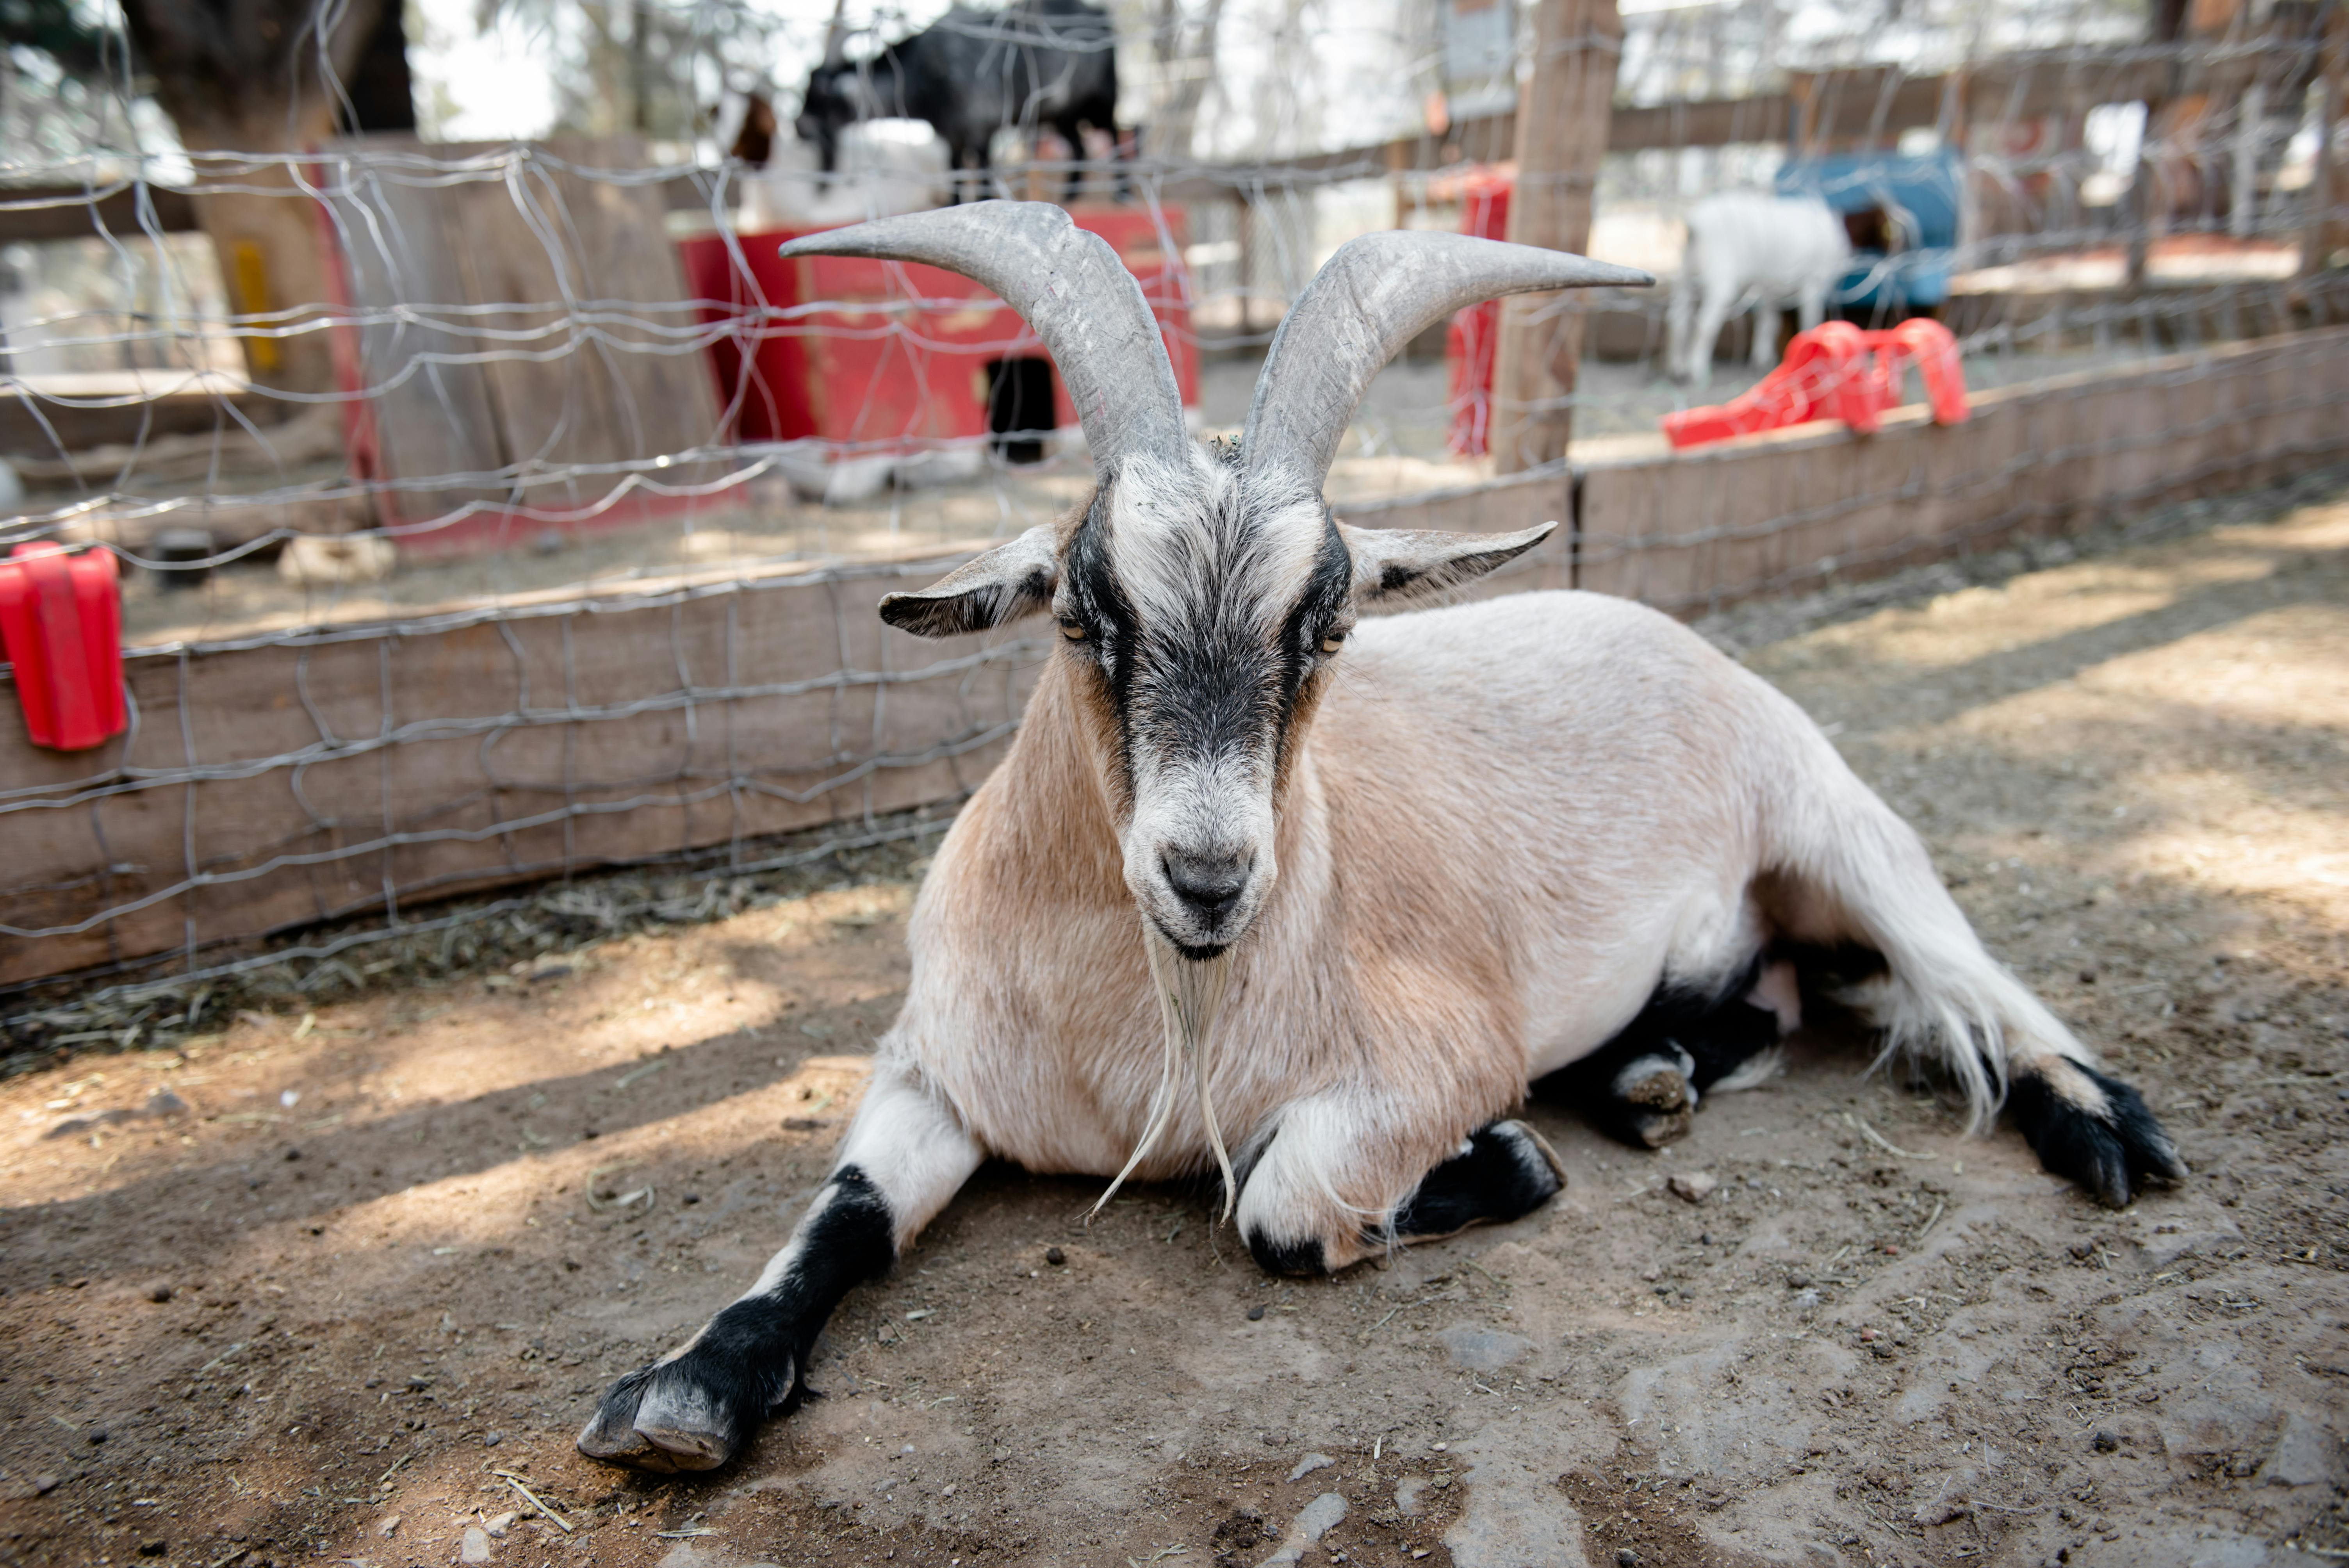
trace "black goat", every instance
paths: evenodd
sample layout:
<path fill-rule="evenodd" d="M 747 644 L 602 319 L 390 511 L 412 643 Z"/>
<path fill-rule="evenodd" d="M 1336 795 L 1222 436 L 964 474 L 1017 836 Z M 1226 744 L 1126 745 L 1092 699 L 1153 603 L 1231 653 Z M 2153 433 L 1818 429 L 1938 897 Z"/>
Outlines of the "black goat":
<path fill-rule="evenodd" d="M 930 28 L 888 46 L 870 61 L 825 60 L 810 77 L 797 126 L 801 139 L 816 143 L 824 172 L 835 170 L 839 134 L 844 127 L 868 119 L 907 118 L 928 121 L 947 145 L 951 169 L 980 171 L 980 195 L 986 195 L 992 134 L 1000 128 L 1050 126 L 1081 159 L 1085 125 L 1105 132 L 1117 145 L 1114 27 L 1107 12 L 1083 0 L 1025 0 L 997 12 L 956 5 Z M 1081 170 L 1071 169 L 1064 199 L 1073 199 L 1081 186 Z"/>

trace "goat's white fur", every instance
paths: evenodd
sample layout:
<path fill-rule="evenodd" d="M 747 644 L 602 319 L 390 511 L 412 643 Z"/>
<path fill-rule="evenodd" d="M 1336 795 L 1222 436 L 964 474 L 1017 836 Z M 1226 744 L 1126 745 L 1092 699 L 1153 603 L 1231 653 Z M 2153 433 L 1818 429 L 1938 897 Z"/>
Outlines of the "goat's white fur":
<path fill-rule="evenodd" d="M 1862 784 L 1795 705 L 1665 616 L 1617 598 L 1537 593 L 1363 623 L 1294 758 L 1276 828 L 1280 872 L 1231 965 L 1201 1084 L 1236 1141 L 1255 1157 L 1237 1205 L 1248 1233 L 1322 1241 L 1329 1267 L 1362 1254 L 1365 1214 L 1387 1213 L 1466 1133 L 1503 1113 L 1531 1078 L 1575 1061 L 1614 1036 L 1666 982 L 1698 989 L 1725 985 L 1769 936 L 1874 946 L 1890 968 L 1870 1006 L 1894 1050 L 1931 1057 L 1964 1088 L 1977 1123 L 1999 1103 L 2006 1066 L 2086 1059 L 2072 1036 L 1982 948 L 1911 831 Z M 1078 670 L 1064 657 L 1046 668 L 1011 755 L 972 800 L 937 855 L 912 917 L 912 980 L 903 1014 L 880 1044 L 882 1073 L 922 1081 L 975 1147 L 1037 1171 L 1173 1178 L 1213 1168 L 1203 1107 L 1167 1089 L 1167 1030 L 1084 718 Z M 968 1172 L 960 1159 L 939 1167 L 920 1196 L 891 1191 L 893 1212 L 927 1217 Z M 872 1100 L 842 1158 L 865 1161 L 892 1142 L 865 1121 L 895 1111 Z"/>
<path fill-rule="evenodd" d="M 1765 369 L 1777 359 L 1778 311 L 1795 304 L 1805 330 L 1819 325 L 1833 292 L 1851 265 L 1852 250 L 1840 219 L 1817 197 L 1780 197 L 1756 191 L 1723 191 L 1696 201 L 1686 215 L 1688 237 L 1682 272 L 1670 304 L 1666 369 L 1675 379 L 1707 386 L 1718 335 L 1729 317 L 1750 307 L 1755 309 L 1752 363 Z"/>

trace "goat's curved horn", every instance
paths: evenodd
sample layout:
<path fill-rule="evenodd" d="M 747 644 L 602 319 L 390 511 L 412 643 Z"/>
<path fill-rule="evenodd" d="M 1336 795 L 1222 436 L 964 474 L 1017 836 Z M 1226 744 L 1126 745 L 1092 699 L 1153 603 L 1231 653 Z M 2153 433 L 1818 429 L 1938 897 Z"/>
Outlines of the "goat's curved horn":
<path fill-rule="evenodd" d="M 1049 203 L 991 201 L 893 217 L 805 236 L 782 245 L 781 256 L 835 254 L 928 263 L 968 276 L 998 294 L 1023 317 L 1053 356 L 1086 436 L 1097 470 L 1106 475 L 1123 453 L 1177 453 L 1186 441 L 1180 395 L 1156 321 L 1133 275 L 1101 237 L 1077 228 L 1063 209 Z"/>
<path fill-rule="evenodd" d="M 1551 250 L 1437 232 L 1388 231 L 1358 237 L 1339 249 L 1295 301 L 1275 337 L 1257 382 L 1243 439 L 1242 459 L 1250 477 L 1287 474 L 1318 495 L 1340 441 L 1372 378 L 1413 336 L 1456 311 L 1500 295 L 1584 286 L 1650 286 L 1656 279 L 1644 272 Z"/>

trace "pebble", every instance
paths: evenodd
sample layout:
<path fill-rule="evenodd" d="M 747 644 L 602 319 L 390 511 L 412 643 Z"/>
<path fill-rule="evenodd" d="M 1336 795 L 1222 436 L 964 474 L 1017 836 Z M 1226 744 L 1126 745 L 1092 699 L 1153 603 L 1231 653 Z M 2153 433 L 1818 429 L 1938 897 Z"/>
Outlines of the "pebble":
<path fill-rule="evenodd" d="M 1309 1452 L 1300 1459 L 1288 1475 L 1288 1480 L 1293 1482 L 1310 1473 L 1334 1465 L 1335 1461 L 1330 1456 L 1318 1452 Z"/>
<path fill-rule="evenodd" d="M 1258 1304 L 1248 1308 L 1246 1315 L 1248 1321 L 1259 1321 L 1264 1317 L 1266 1310 L 1264 1305 Z"/>
<path fill-rule="evenodd" d="M 471 1525 L 464 1531 L 458 1561 L 463 1564 L 487 1564 L 491 1560 L 491 1545 L 489 1536 L 480 1525 Z"/>
<path fill-rule="evenodd" d="M 384 1519 L 376 1528 L 376 1533 L 380 1537 L 388 1538 L 396 1532 L 401 1524 L 403 1516 L 396 1513 Z"/>
<path fill-rule="evenodd" d="M 1873 1328 L 1864 1328 L 1859 1331 L 1858 1337 L 1862 1343 L 1873 1343 L 1878 1336 L 1878 1331 Z"/>
<path fill-rule="evenodd" d="M 38 1474 L 32 1480 L 36 1494 L 45 1495 L 55 1490 L 59 1483 L 59 1478 L 53 1474 Z"/>
<path fill-rule="evenodd" d="M 158 1304 L 167 1303 L 172 1299 L 175 1293 L 173 1286 L 168 1284 L 159 1284 L 150 1287 L 148 1293 L 149 1301 Z"/>
<path fill-rule="evenodd" d="M 484 1436 L 483 1442 L 486 1447 L 497 1447 L 502 1442 L 503 1435 L 502 1431 L 488 1431 Z"/>
<path fill-rule="evenodd" d="M 1618 1549 L 1614 1557 L 1619 1568 L 1640 1568 L 1642 1560 L 1638 1553 L 1628 1547 Z"/>
<path fill-rule="evenodd" d="M 1797 1271 L 1787 1274 L 1786 1283 L 1790 1288 L 1800 1290 L 1811 1286 L 1813 1283 L 1812 1277 L 1806 1273 Z"/>
<path fill-rule="evenodd" d="M 2107 1453 L 2116 1451 L 2120 1444 L 2116 1435 L 2107 1430 L 2100 1430 L 2095 1434 L 2092 1439 L 2092 1446 L 2095 1452 Z"/>
<path fill-rule="evenodd" d="M 1045 1260 L 1048 1264 L 1056 1266 L 1064 1265 L 1067 1260 L 1065 1253 L 1061 1247 L 1054 1245 L 1046 1250 Z"/>
<path fill-rule="evenodd" d="M 1701 1202 L 1717 1188 L 1719 1180 L 1709 1172 L 1678 1172 L 1669 1179 L 1668 1186 L 1674 1194 L 1692 1203 Z"/>

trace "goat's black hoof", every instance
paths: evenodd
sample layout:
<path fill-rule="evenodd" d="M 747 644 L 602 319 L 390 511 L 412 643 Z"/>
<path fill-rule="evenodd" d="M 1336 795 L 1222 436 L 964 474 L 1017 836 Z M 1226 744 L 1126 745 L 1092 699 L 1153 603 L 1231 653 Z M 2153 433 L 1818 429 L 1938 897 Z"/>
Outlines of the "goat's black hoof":
<path fill-rule="evenodd" d="M 1648 1055 L 1627 1064 L 1608 1087 L 1609 1104 L 1601 1118 L 1617 1136 L 1651 1149 L 1661 1148 L 1689 1134 L 1698 1099 L 1690 1079 L 1690 1067 L 1684 1052 L 1673 1056 Z"/>
<path fill-rule="evenodd" d="M 2058 1060 L 2033 1070 L 2017 1069 L 2011 1083 L 2008 1102 L 2019 1129 L 2049 1172 L 2073 1181 L 2110 1207 L 2127 1206 L 2147 1179 L 2180 1181 L 2188 1171 L 2172 1141 L 2135 1088 L 2078 1063 Z"/>
<path fill-rule="evenodd" d="M 578 1449 L 589 1458 L 663 1474 L 713 1470 L 726 1463 L 741 1447 L 770 1406 L 764 1393 L 771 1379 L 726 1364 L 729 1358 L 697 1345 L 673 1358 L 630 1373 L 615 1383 L 578 1437 Z M 792 1381 L 787 1372 L 781 1381 L 787 1388 Z"/>

